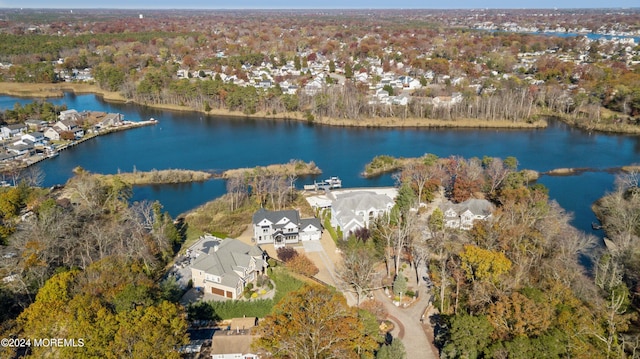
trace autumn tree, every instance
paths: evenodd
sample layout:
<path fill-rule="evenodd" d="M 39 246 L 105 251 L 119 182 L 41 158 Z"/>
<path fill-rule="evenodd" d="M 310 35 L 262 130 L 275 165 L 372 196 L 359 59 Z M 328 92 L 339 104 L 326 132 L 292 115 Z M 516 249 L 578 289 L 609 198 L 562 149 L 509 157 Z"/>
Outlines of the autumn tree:
<path fill-rule="evenodd" d="M 252 344 L 257 348 L 267 351 L 275 358 L 297 358 L 303 359 L 319 358 L 372 358 L 374 349 L 378 346 L 374 337 L 364 336 L 364 324 L 358 316 L 356 308 L 349 307 L 342 295 L 324 287 L 316 286 L 307 286 L 297 291 L 291 293 L 275 306 L 272 314 L 268 315 L 259 325 L 260 337 Z"/>
<path fill-rule="evenodd" d="M 370 291 L 377 288 L 374 284 L 375 267 L 378 262 L 372 249 L 365 246 L 350 246 L 342 250 L 342 257 L 343 259 L 341 267 L 337 271 L 338 278 L 342 281 L 356 293 L 357 305 L 360 305 L 361 299 Z"/>
<path fill-rule="evenodd" d="M 486 250 L 472 245 L 465 245 L 464 250 L 460 255 L 462 262 L 462 266 L 465 271 L 467 279 L 472 281 L 477 280 L 481 281 L 486 280 L 494 282 L 498 280 L 499 276 L 508 272 L 511 267 L 511 262 L 503 253 Z"/>
<path fill-rule="evenodd" d="M 58 357 L 97 357 L 112 358 L 121 357 L 180 358 L 177 347 L 187 343 L 186 330 L 187 326 L 183 310 L 180 306 L 164 301 L 156 302 L 152 299 L 148 304 L 138 300 L 134 306 L 115 312 L 113 305 L 123 289 L 113 282 L 108 290 L 114 292 L 114 297 L 109 296 L 103 297 L 98 292 L 85 290 L 93 285 L 108 287 L 103 281 L 130 271 L 132 267 L 121 266 L 108 270 L 109 275 L 93 278 L 78 270 L 62 272 L 53 276 L 39 291 L 35 301 L 17 319 L 22 336 L 36 338 L 51 338 L 84 339 L 83 345 L 58 347 L 32 347 L 31 357 L 37 358 L 49 356 Z"/>

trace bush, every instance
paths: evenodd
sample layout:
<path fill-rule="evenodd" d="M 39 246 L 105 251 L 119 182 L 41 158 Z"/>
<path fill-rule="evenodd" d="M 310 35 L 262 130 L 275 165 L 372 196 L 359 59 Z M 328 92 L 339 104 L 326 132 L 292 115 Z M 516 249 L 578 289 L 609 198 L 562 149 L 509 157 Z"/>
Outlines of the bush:
<path fill-rule="evenodd" d="M 407 297 L 413 297 L 415 296 L 415 292 L 412 290 L 407 290 L 405 294 L 406 294 Z"/>
<path fill-rule="evenodd" d="M 298 256 L 298 254 L 296 250 L 290 247 L 282 247 L 277 250 L 277 255 L 280 260 L 286 263 L 287 263 L 293 259 Z"/>
<path fill-rule="evenodd" d="M 250 291 L 252 290 L 254 285 L 252 284 L 254 283 L 248 283 L 245 288 L 245 290 Z"/>
<path fill-rule="evenodd" d="M 275 259 L 271 258 L 270 257 L 267 261 L 269 267 L 272 268 L 276 267 L 277 265 L 277 261 Z"/>
<path fill-rule="evenodd" d="M 285 264 L 288 268 L 297 273 L 310 277 L 315 275 L 320 271 L 317 267 L 305 254 L 299 254 Z"/>

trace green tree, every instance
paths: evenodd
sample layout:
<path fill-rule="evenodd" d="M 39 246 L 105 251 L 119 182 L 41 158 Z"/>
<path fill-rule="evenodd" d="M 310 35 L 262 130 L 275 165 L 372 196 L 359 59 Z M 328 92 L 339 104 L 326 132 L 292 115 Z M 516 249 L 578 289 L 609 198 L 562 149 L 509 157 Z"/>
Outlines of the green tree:
<path fill-rule="evenodd" d="M 350 63 L 346 63 L 345 66 L 345 73 L 344 71 L 345 76 L 347 79 L 351 79 L 352 78 L 354 74 L 353 73 L 353 69 Z"/>
<path fill-rule="evenodd" d="M 335 73 L 335 64 L 334 60 L 330 60 L 329 65 L 329 72 L 331 73 Z"/>
<path fill-rule="evenodd" d="M 443 349 L 441 357 L 446 359 L 453 358 L 461 358 L 476 359 L 481 357 L 484 350 L 491 342 L 491 336 L 493 332 L 493 328 L 485 316 L 480 316 L 462 315 L 452 317 L 450 320 L 449 340 Z"/>
<path fill-rule="evenodd" d="M 401 213 L 406 213 L 416 204 L 417 197 L 414 191 L 408 182 L 404 182 L 401 186 L 398 192 L 396 199 L 396 204 Z"/>
<path fill-rule="evenodd" d="M 406 292 L 408 287 L 406 279 L 402 273 L 402 271 L 400 271 L 396 276 L 393 283 L 393 292 L 397 295 L 402 296 Z"/>
<path fill-rule="evenodd" d="M 295 56 L 294 59 L 294 68 L 299 71 L 302 67 L 301 61 L 299 56 Z"/>
<path fill-rule="evenodd" d="M 429 228 L 434 232 L 438 232 L 443 230 L 444 228 L 444 214 L 440 208 L 435 208 L 429 218 Z"/>
<path fill-rule="evenodd" d="M 383 90 L 388 92 L 389 96 L 393 96 L 394 94 L 394 90 L 392 86 L 388 84 L 383 86 Z"/>
<path fill-rule="evenodd" d="M 406 353 L 405 348 L 402 342 L 398 339 L 394 339 L 390 344 L 381 346 L 379 350 L 377 351 L 376 355 L 376 359 L 406 359 Z"/>

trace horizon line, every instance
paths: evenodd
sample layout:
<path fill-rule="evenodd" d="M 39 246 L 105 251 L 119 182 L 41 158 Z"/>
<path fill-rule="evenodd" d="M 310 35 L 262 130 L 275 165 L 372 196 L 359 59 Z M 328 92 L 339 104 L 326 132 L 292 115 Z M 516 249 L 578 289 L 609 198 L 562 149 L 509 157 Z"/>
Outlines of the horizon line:
<path fill-rule="evenodd" d="M 603 7 L 539 7 L 460 7 L 445 8 L 431 7 L 345 7 L 341 8 L 335 7 L 237 7 L 143 7 L 4 7 L 0 6 L 0 10 L 485 10 L 580 10 L 602 10 L 619 9 L 640 10 L 640 6 L 636 7 L 623 6 Z"/>

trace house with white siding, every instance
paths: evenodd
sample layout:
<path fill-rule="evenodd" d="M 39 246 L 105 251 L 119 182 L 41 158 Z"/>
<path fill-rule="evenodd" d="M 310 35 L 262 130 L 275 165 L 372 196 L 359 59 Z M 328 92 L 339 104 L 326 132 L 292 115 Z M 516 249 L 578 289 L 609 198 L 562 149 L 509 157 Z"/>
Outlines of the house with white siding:
<path fill-rule="evenodd" d="M 254 241 L 258 244 L 274 244 L 275 248 L 283 247 L 287 244 L 293 244 L 301 241 L 320 240 L 323 228 L 320 222 L 317 218 L 307 218 L 301 219 L 297 210 L 270 211 L 262 208 L 253 215 Z"/>
<path fill-rule="evenodd" d="M 478 220 L 487 220 L 491 218 L 495 207 L 489 201 L 482 199 L 469 199 L 469 200 L 456 204 L 448 201 L 440 205 L 440 208 L 444 214 L 444 226 L 447 228 L 469 230 L 473 227 L 473 223 Z"/>

